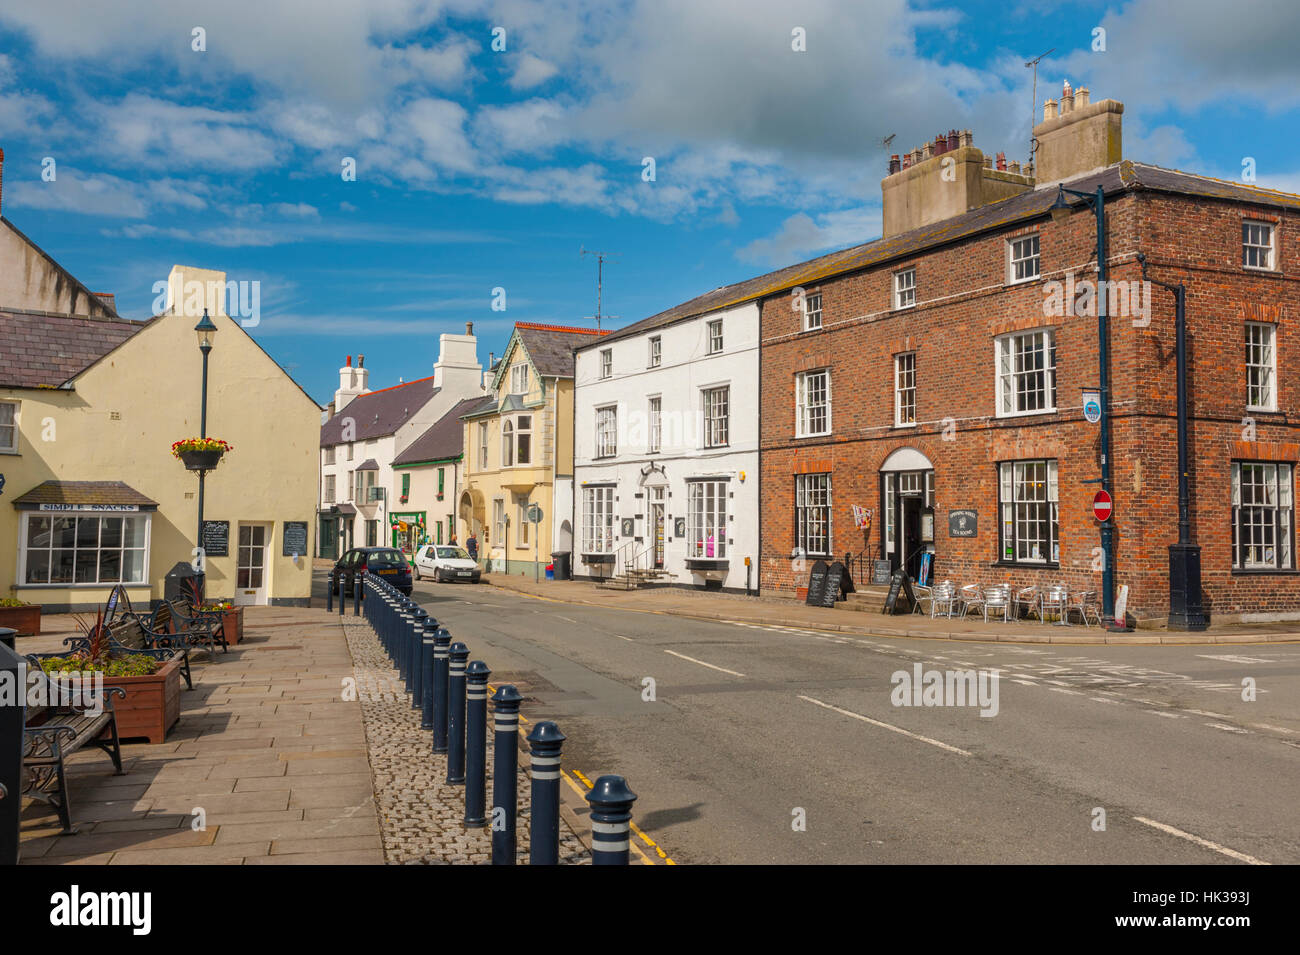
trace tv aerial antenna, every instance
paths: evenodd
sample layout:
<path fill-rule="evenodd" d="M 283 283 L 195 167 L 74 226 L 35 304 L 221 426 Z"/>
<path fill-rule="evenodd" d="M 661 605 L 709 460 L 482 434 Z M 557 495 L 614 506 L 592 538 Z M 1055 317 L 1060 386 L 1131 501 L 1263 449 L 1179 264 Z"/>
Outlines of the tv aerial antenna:
<path fill-rule="evenodd" d="M 1033 72 L 1031 103 L 1030 146 L 1029 163 L 1033 163 L 1038 144 L 1033 135 L 1033 130 L 1038 107 L 1036 90 L 1037 76 L 1037 69 L 1039 62 L 1055 51 L 1055 47 L 1038 56 L 1025 62 L 1025 68 L 1032 68 Z"/>
<path fill-rule="evenodd" d="M 602 316 L 603 276 L 603 265 L 607 258 L 617 262 L 616 254 L 590 250 L 580 246 L 580 256 L 595 256 L 598 264 L 597 307 L 594 318 L 597 328 L 597 332 L 601 330 L 602 317 L 610 319 L 618 319 L 622 316 L 612 315 Z M 594 316 L 586 316 L 588 320 Z"/>

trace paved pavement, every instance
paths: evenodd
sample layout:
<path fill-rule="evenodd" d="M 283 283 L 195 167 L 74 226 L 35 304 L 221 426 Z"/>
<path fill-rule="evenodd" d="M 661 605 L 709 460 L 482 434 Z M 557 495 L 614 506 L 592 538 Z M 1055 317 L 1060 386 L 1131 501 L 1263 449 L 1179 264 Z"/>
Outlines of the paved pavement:
<path fill-rule="evenodd" d="M 123 744 L 124 776 L 114 776 L 109 758 L 95 749 L 79 751 L 70 761 L 72 815 L 79 834 L 60 836 L 57 818 L 43 803 L 29 803 L 23 812 L 21 854 L 23 863 L 138 864 L 354 864 L 384 862 L 360 704 L 342 699 L 343 680 L 354 672 L 341 625 L 321 609 L 261 608 L 247 610 L 243 642 L 215 663 L 207 664 L 202 653 L 194 657 L 194 690 L 181 689 L 182 718 L 162 744 Z M 55 632 L 18 640 L 20 653 L 58 650 L 71 621 L 54 617 Z"/>
<path fill-rule="evenodd" d="M 495 587 L 425 583 L 415 586 L 421 603 L 479 655 L 495 659 L 494 679 L 514 681 L 529 698 L 524 710 L 535 718 L 555 719 L 568 736 L 563 765 L 584 778 L 618 771 L 640 795 L 634 817 L 648 839 L 681 863 L 894 862 L 1139 863 L 1300 862 L 1300 823 L 1294 810 L 1300 779 L 1300 645 L 1281 643 L 1246 646 L 1063 646 L 898 638 L 795 625 L 757 601 L 719 597 L 706 603 L 719 620 L 666 612 L 641 593 L 576 594 L 601 605 L 558 601 L 576 591 L 554 583 L 544 599 Z M 999 671 L 998 715 L 984 718 L 974 706 L 894 706 L 895 674 L 924 670 Z M 1255 681 L 1256 700 L 1243 701 L 1243 680 Z M 857 614 L 826 610 L 835 621 Z"/>

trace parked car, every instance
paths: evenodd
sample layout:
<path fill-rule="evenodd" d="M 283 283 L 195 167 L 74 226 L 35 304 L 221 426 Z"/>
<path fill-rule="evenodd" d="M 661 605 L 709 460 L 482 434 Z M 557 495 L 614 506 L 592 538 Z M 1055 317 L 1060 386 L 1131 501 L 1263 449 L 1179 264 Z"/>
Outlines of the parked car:
<path fill-rule="evenodd" d="M 388 581 L 401 592 L 409 596 L 412 590 L 412 578 L 410 566 L 402 552 L 392 547 L 364 547 L 347 550 L 336 563 L 331 572 L 331 584 L 337 587 L 337 582 L 341 577 L 346 594 L 352 595 L 357 574 L 362 572 L 374 574 Z"/>
<path fill-rule="evenodd" d="M 435 545 L 431 544 L 420 547 L 415 558 L 415 576 L 418 581 L 430 576 L 437 582 L 463 581 L 476 583 L 480 581 L 481 570 L 465 549 L 454 545 Z"/>

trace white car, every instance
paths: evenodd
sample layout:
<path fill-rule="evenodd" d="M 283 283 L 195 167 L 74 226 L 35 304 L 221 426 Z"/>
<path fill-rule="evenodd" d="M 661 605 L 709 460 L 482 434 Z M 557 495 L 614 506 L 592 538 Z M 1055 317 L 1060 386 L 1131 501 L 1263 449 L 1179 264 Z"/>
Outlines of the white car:
<path fill-rule="evenodd" d="M 476 583 L 480 581 L 481 569 L 463 548 L 453 545 L 438 545 L 430 544 L 422 546 L 417 552 L 414 561 L 414 574 L 417 581 L 430 577 L 439 582 L 463 581 Z"/>

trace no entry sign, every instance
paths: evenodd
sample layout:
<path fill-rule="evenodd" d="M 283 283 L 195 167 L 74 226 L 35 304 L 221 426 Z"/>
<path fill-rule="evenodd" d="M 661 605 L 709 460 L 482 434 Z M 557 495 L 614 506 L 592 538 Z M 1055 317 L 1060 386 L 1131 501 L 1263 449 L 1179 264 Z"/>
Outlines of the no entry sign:
<path fill-rule="evenodd" d="M 1094 515 L 1099 522 L 1106 522 L 1110 517 L 1113 510 L 1113 503 L 1110 494 L 1104 490 L 1100 490 L 1094 495 L 1093 506 Z"/>

